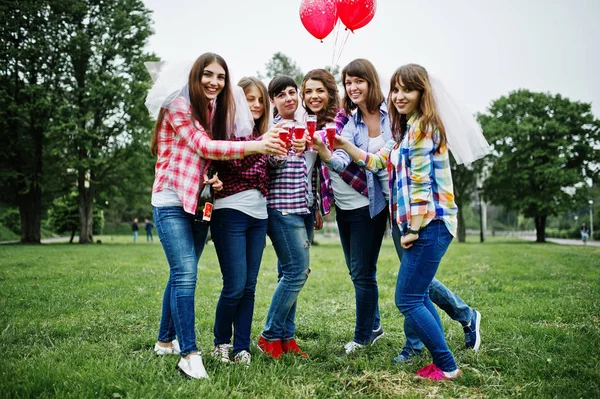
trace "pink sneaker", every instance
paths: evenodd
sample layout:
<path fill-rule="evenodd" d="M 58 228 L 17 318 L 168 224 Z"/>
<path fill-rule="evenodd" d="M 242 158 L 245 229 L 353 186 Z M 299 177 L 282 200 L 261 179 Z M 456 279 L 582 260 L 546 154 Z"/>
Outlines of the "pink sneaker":
<path fill-rule="evenodd" d="M 430 364 L 417 371 L 417 376 L 433 380 L 451 380 L 458 377 L 461 373 L 460 368 L 453 372 L 446 373 L 434 364 Z M 451 376 L 447 375 L 451 373 Z"/>

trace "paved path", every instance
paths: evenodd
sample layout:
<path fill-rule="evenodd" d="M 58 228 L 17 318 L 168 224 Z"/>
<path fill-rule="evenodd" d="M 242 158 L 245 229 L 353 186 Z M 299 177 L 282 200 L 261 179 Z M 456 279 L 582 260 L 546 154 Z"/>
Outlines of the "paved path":
<path fill-rule="evenodd" d="M 41 243 L 51 243 L 68 242 L 70 238 L 71 237 L 52 237 L 54 238 L 49 238 L 41 239 Z M 18 240 L 15 240 L 11 241 L 0 241 L 0 245 L 18 244 L 21 242 Z M 74 241 L 75 243 L 77 238 L 77 236 Z"/>
<path fill-rule="evenodd" d="M 546 238 L 546 241 L 558 244 L 565 245 L 573 245 L 580 246 L 584 245 L 581 240 L 571 239 Z M 535 241 L 537 237 L 533 236 L 518 236 L 519 239 L 530 241 Z M 587 241 L 586 245 L 591 246 L 600 247 L 600 241 Z"/>

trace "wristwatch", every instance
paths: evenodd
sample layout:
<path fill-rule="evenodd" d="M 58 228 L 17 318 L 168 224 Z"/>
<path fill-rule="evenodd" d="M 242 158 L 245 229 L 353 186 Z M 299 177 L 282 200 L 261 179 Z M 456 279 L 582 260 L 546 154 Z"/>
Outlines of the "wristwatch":
<path fill-rule="evenodd" d="M 414 234 L 418 235 L 419 234 L 419 230 L 414 230 L 409 227 L 407 229 L 407 233 L 410 234 Z"/>

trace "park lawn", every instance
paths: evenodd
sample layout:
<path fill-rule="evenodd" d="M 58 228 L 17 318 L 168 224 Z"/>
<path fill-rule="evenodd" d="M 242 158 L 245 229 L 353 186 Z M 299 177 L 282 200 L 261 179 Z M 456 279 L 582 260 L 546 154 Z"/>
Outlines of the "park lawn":
<path fill-rule="evenodd" d="M 393 303 L 398 261 L 390 239 L 385 239 L 378 270 L 381 315 L 386 336 L 356 356 L 340 361 L 336 356 L 344 344 L 352 339 L 354 322 L 354 294 L 338 241 L 322 239 L 312 249 L 312 273 L 300 297 L 297 318 L 297 340 L 309 356 L 309 360 L 286 356 L 279 362 L 266 358 L 253 346 L 251 368 L 219 364 L 206 356 L 205 364 L 211 380 L 187 380 L 175 371 L 176 357 L 157 358 L 152 351 L 158 328 L 161 300 L 169 270 L 160 243 L 146 244 L 143 235 L 135 246 L 129 236 L 104 236 L 101 244 L 85 246 L 62 244 L 0 246 L 0 397 L 21 398 L 29 397 L 236 398 L 363 397 L 469 397 L 588 398 L 600 396 L 600 248 L 563 246 L 496 239 L 480 244 L 473 239 L 465 244 L 453 243 L 443 261 L 437 277 L 482 313 L 482 347 L 477 353 L 464 349 L 464 337 L 459 324 L 442 315 L 448 343 L 464 373 L 457 381 L 436 383 L 415 378 L 415 371 L 431 361 L 428 354 L 409 365 L 396 366 L 390 362 L 403 346 L 403 318 Z M 200 261 L 196 313 L 199 348 L 207 355 L 212 347 L 212 323 L 221 284 L 219 268 L 213 246 L 209 244 Z M 253 343 L 261 332 L 276 281 L 275 251 L 267 246 L 259 278 L 253 332 Z"/>

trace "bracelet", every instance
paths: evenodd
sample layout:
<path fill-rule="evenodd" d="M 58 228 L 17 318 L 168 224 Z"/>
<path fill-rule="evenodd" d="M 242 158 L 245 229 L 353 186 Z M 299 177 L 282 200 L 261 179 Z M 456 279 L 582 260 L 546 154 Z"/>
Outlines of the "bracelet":
<path fill-rule="evenodd" d="M 410 234 L 420 235 L 419 234 L 419 230 L 414 230 L 409 227 L 407 229 L 407 233 Z"/>

